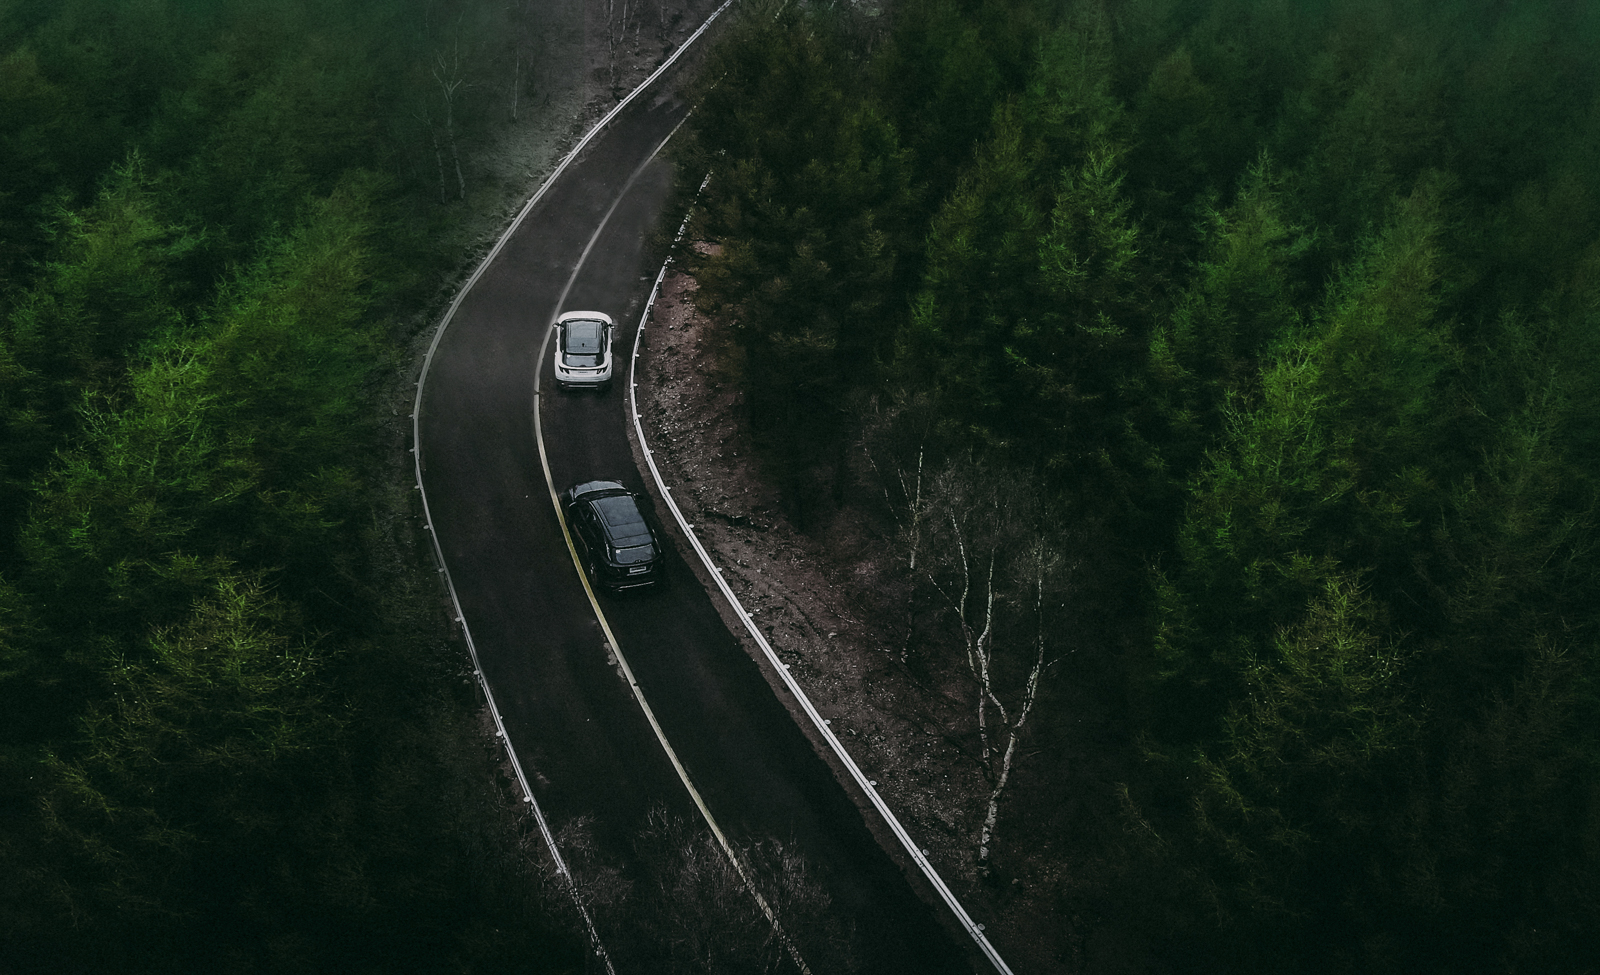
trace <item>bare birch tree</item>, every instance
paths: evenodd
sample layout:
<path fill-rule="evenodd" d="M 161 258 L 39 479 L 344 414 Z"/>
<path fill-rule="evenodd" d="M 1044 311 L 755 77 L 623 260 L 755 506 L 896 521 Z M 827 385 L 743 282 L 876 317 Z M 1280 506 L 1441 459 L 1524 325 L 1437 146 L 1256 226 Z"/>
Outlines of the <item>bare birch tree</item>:
<path fill-rule="evenodd" d="M 908 586 L 905 602 L 904 638 L 900 650 L 901 663 L 908 662 L 910 644 L 915 631 L 917 596 L 920 589 L 919 559 L 922 551 L 927 511 L 931 493 L 926 490 L 929 473 L 929 441 L 933 423 L 934 409 L 925 399 L 886 405 L 872 401 L 859 419 L 863 434 L 860 444 L 864 457 L 879 483 L 887 512 L 895 524 L 897 546 L 905 568 Z"/>
<path fill-rule="evenodd" d="M 525 62 L 531 67 L 539 60 L 542 46 L 536 27 L 534 0 L 516 0 L 509 9 L 510 46 L 513 63 L 513 74 L 510 93 L 510 118 L 514 123 L 519 117 L 520 95 L 531 79 L 525 79 L 520 70 Z"/>
<path fill-rule="evenodd" d="M 617 0 L 607 0 L 607 37 L 608 63 L 610 83 L 615 94 L 618 84 L 618 69 L 620 53 L 619 49 L 626 39 L 629 26 L 631 10 L 631 0 L 621 0 L 620 5 Z"/>
<path fill-rule="evenodd" d="M 513 122 L 518 121 L 518 107 L 521 84 L 520 68 L 523 61 L 522 42 L 520 36 L 516 41 L 513 48 L 513 77 L 511 87 L 510 117 Z"/>
<path fill-rule="evenodd" d="M 447 194 L 443 153 L 437 130 L 430 115 L 425 111 L 411 113 L 413 118 L 421 124 L 427 131 L 429 135 L 437 168 L 441 206 L 447 203 Z"/>
<path fill-rule="evenodd" d="M 1070 588 L 1071 566 L 1040 502 L 1024 481 L 964 459 L 946 465 L 923 489 L 929 493 L 921 514 L 926 534 L 921 574 L 943 603 L 956 632 L 966 668 L 974 684 L 973 707 L 979 744 L 979 761 L 991 788 L 978 841 L 977 862 L 980 873 L 986 876 L 1001 802 L 1011 783 L 1021 738 L 1038 702 L 1041 682 L 1050 666 L 1066 651 L 1058 619 Z"/>
<path fill-rule="evenodd" d="M 978 858 L 980 870 L 987 870 L 990 843 L 996 826 L 1000 798 L 1009 783 L 1019 739 L 1036 702 L 1041 679 L 1047 666 L 1055 662 L 1047 656 L 1046 603 L 1048 589 L 1052 597 L 1067 582 L 1064 560 L 1041 533 L 1026 545 L 1019 567 L 1021 575 L 1015 580 L 1024 587 L 1031 586 L 1033 599 L 1031 610 L 1034 627 L 1031 661 L 1014 717 L 1008 715 L 1002 702 L 993 693 L 993 680 L 986 682 L 985 692 L 990 695 L 1007 730 L 1005 749 L 998 762 L 998 767 L 990 766 L 992 787 L 980 836 Z M 1022 588 L 1017 595 L 1026 597 L 1028 589 Z"/>
<path fill-rule="evenodd" d="M 458 200 L 465 201 L 465 184 L 456 137 L 455 122 L 456 99 L 466 83 L 462 62 L 459 38 L 452 45 L 450 53 L 438 52 L 435 56 L 432 74 L 439 87 L 444 110 L 444 132 L 453 165 L 458 187 Z M 435 143 L 437 153 L 437 135 Z"/>
<path fill-rule="evenodd" d="M 990 788 L 977 846 L 978 869 L 987 875 L 1002 800 L 1013 783 L 1021 742 L 1040 699 L 1041 686 L 1052 666 L 1071 650 L 1065 623 L 1075 564 L 1069 553 L 1070 540 L 1080 533 L 1064 529 L 1027 474 L 990 467 L 972 456 L 937 459 L 941 408 L 932 396 L 916 395 L 889 403 L 869 402 L 858 416 L 863 455 L 879 486 L 895 532 L 895 547 L 906 581 L 904 663 L 914 643 L 934 648 L 954 645 L 972 682 L 972 712 L 979 744 L 979 762 Z M 930 615 L 924 596 L 938 608 Z"/>

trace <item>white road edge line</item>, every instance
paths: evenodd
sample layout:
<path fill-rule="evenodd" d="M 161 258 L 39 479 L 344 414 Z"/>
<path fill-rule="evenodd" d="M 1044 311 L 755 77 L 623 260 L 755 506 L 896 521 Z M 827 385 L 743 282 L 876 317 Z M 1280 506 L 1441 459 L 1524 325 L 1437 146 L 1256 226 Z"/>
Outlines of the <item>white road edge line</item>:
<path fill-rule="evenodd" d="M 637 370 L 640 344 L 656 298 L 671 264 L 670 255 L 659 271 L 636 332 L 629 377 L 630 410 L 637 437 L 651 474 L 673 516 L 735 613 L 819 732 L 899 840 L 906 851 L 986 958 L 1000 975 L 1014 974 L 986 937 L 982 927 L 973 921 L 875 788 L 848 753 L 802 688 L 779 658 L 733 591 L 677 505 L 662 478 L 645 436 L 637 403 Z M 687 216 L 679 229 L 675 243 L 682 238 L 688 223 Z"/>
<path fill-rule="evenodd" d="M 422 473 L 420 422 L 423 392 L 431 363 L 442 336 L 467 295 L 555 181 L 600 131 L 669 69 L 735 1 L 727 0 L 688 38 L 632 92 L 625 97 L 579 140 L 530 198 L 458 292 L 435 331 L 423 361 L 412 411 L 414 472 L 415 487 L 421 493 L 425 526 L 432 540 L 433 552 L 448 591 L 455 619 L 460 622 L 474 670 L 500 738 L 550 854 L 587 928 L 592 950 L 603 963 L 608 975 L 615 975 L 615 969 L 544 817 L 505 726 L 482 666 L 432 520 Z"/>
<path fill-rule="evenodd" d="M 680 121 L 629 178 L 588 241 L 561 294 L 556 311 L 542 341 L 536 360 L 532 405 L 534 434 L 551 502 L 555 511 L 575 569 L 608 644 L 638 704 L 677 774 L 717 841 L 802 975 L 811 975 L 810 969 L 783 928 L 776 914 L 754 883 L 749 871 L 716 820 L 666 736 L 644 695 L 597 599 L 575 547 L 553 480 L 542 435 L 540 408 L 543 366 L 554 324 L 589 255 L 618 207 L 638 178 L 685 123 Z"/>

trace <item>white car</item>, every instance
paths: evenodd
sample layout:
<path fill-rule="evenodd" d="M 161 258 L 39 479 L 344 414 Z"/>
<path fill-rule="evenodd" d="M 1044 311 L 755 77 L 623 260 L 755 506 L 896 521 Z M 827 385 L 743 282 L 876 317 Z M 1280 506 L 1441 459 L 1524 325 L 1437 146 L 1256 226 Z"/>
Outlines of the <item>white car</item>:
<path fill-rule="evenodd" d="M 614 323 L 608 315 L 595 311 L 571 311 L 559 315 L 554 327 L 556 332 L 554 368 L 556 382 L 563 389 L 589 388 L 602 389 L 609 387 L 613 374 L 613 358 L 612 351 Z"/>

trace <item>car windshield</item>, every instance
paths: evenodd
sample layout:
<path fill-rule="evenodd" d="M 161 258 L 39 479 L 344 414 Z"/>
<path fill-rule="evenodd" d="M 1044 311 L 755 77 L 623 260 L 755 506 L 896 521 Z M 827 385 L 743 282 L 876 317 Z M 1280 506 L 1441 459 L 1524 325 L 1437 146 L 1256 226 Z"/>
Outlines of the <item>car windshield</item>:
<path fill-rule="evenodd" d="M 604 350 L 604 330 L 601 322 L 589 320 L 577 320 L 566 323 L 564 330 L 564 350 L 568 355 L 597 356 Z"/>

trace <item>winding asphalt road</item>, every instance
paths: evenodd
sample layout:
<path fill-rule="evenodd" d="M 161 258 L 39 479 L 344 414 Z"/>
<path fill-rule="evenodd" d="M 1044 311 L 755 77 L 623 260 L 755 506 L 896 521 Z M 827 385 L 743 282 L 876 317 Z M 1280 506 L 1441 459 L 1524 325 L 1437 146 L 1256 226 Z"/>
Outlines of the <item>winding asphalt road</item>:
<path fill-rule="evenodd" d="M 695 822 L 700 816 L 621 675 L 570 557 L 540 463 L 533 411 L 539 414 L 555 490 L 593 478 L 619 479 L 647 499 L 625 432 L 626 353 L 650 286 L 643 241 L 660 223 L 672 172 L 657 154 L 688 110 L 665 85 L 631 104 L 559 177 L 467 293 L 432 354 L 419 403 L 419 462 L 435 532 L 489 685 L 538 802 L 553 825 L 592 816 L 601 858 L 633 868 L 633 840 L 655 807 Z M 972 964 L 869 834 L 861 814 L 797 728 L 676 552 L 669 553 L 670 587 L 600 600 L 606 618 L 665 734 L 714 817 L 736 846 L 776 838 L 803 855 L 830 896 L 834 918 L 853 931 L 859 971 L 877 973 L 971 972 Z M 606 393 L 558 393 L 538 352 L 554 315 L 571 307 L 607 311 L 618 321 L 619 381 Z M 809 962 L 832 954 L 796 933 L 797 949 Z M 543 370 L 543 394 L 535 398 L 535 370 Z"/>

